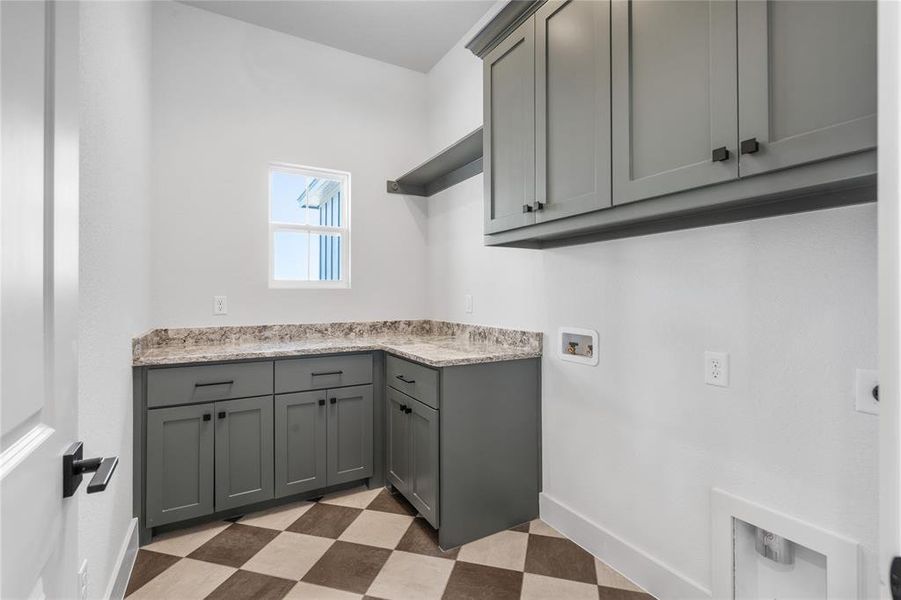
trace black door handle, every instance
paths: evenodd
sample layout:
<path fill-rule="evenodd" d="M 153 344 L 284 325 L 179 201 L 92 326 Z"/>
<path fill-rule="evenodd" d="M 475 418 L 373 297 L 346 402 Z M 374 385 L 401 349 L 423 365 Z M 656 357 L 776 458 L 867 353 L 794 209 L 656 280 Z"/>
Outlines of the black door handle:
<path fill-rule="evenodd" d="M 222 419 L 226 418 L 227 414 L 225 411 L 220 411 L 217 416 L 218 416 L 218 419 Z"/>
<path fill-rule="evenodd" d="M 751 138 L 747 139 L 740 142 L 740 154 L 752 154 L 758 152 L 760 146 L 755 136 Z"/>
<path fill-rule="evenodd" d="M 205 421 L 210 421 L 211 419 L 211 414 L 209 413 L 204 413 L 202 417 L 202 420 Z"/>
<path fill-rule="evenodd" d="M 330 404 L 336 404 L 337 400 L 337 399 L 333 397 L 334 398 L 330 398 Z"/>
<path fill-rule="evenodd" d="M 320 406 L 324 406 L 325 404 L 325 399 L 323 398 L 318 400 L 318 405 Z"/>
<path fill-rule="evenodd" d="M 720 162 L 728 160 L 730 156 L 729 150 L 724 146 L 717 148 L 712 151 L 712 162 Z"/>
<path fill-rule="evenodd" d="M 410 384 L 414 384 L 416 380 L 409 380 L 405 378 L 402 374 L 396 376 L 397 379 L 405 383 Z"/>
<path fill-rule="evenodd" d="M 104 491 L 108 485 L 118 463 L 118 457 L 111 457 L 103 458 L 99 457 L 83 459 L 83 442 L 76 442 L 69 447 L 63 455 L 63 497 L 71 497 L 80 485 L 84 473 L 93 472 L 94 474 L 87 488 L 87 493 L 94 493 Z"/>

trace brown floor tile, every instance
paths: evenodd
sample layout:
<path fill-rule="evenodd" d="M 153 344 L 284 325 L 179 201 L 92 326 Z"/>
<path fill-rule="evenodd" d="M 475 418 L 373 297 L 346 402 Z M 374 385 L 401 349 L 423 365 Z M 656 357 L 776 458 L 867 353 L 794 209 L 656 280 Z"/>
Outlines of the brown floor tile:
<path fill-rule="evenodd" d="M 443 596 L 443 600 L 481 600 L 490 598 L 492 600 L 518 600 L 521 592 L 523 576 L 521 572 L 514 571 L 470 563 L 456 562 Z"/>
<path fill-rule="evenodd" d="M 511 531 L 526 533 L 528 533 L 530 528 L 530 522 L 527 522 L 516 526 L 509 529 Z"/>
<path fill-rule="evenodd" d="M 235 567 L 240 567 L 248 560 L 277 536 L 279 532 L 275 530 L 261 528 L 238 524 L 233 524 L 191 553 L 188 558 Z"/>
<path fill-rule="evenodd" d="M 391 554 L 391 550 L 347 542 L 337 541 L 307 573 L 302 580 L 308 583 L 329 587 L 362 594 L 365 593 Z"/>
<path fill-rule="evenodd" d="M 598 586 L 600 600 L 654 600 L 654 597 L 649 594 L 616 588 L 602 586 Z"/>
<path fill-rule="evenodd" d="M 372 510 L 412 516 L 416 516 L 418 513 L 417 509 L 410 504 L 401 494 L 397 493 L 393 494 L 384 488 L 379 495 L 367 506 L 367 510 Z"/>
<path fill-rule="evenodd" d="M 459 552 L 459 547 L 445 552 L 438 545 L 438 538 L 437 531 L 431 527 L 425 519 L 418 517 L 411 524 L 395 549 L 408 552 L 443 558 L 456 559 Z"/>
<path fill-rule="evenodd" d="M 361 509 L 330 504 L 317 503 L 286 529 L 287 531 L 337 539 L 362 511 Z"/>
<path fill-rule="evenodd" d="M 564 579 L 568 579 L 585 583 L 597 584 L 597 577 L 595 567 L 595 560 L 593 556 L 572 542 L 567 539 L 550 537 L 541 535 L 530 535 L 526 554 L 525 571 L 531 573 Z"/>
<path fill-rule="evenodd" d="M 139 588 L 180 560 L 180 557 L 141 549 L 138 551 L 125 594 L 127 596 Z"/>
<path fill-rule="evenodd" d="M 205 600 L 244 600 L 248 599 L 261 600 L 281 600 L 293 587 L 296 582 L 262 574 L 239 570 L 216 588 L 211 594 L 207 596 Z"/>

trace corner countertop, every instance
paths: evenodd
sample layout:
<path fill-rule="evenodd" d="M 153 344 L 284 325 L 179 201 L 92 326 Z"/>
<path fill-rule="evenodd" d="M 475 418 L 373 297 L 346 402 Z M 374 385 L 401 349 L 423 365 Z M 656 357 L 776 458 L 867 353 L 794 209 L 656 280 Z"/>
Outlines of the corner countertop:
<path fill-rule="evenodd" d="M 441 367 L 496 362 L 540 357 L 542 353 L 542 333 L 427 320 L 410 321 L 383 321 L 312 324 L 166 329 L 155 329 L 133 340 L 133 366 L 154 366 L 356 352 L 380 350 L 433 367 Z"/>

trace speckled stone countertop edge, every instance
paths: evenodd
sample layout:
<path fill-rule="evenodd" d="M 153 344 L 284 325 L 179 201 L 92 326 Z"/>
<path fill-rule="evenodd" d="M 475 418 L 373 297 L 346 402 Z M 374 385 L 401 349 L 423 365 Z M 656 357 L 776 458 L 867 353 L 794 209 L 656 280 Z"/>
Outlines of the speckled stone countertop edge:
<path fill-rule="evenodd" d="M 412 321 L 378 321 L 165 329 L 155 329 L 133 339 L 133 366 L 167 366 L 273 358 L 372 351 L 383 351 L 434 367 L 441 367 L 537 358 L 542 356 L 542 333 L 442 321 L 416 320 Z"/>

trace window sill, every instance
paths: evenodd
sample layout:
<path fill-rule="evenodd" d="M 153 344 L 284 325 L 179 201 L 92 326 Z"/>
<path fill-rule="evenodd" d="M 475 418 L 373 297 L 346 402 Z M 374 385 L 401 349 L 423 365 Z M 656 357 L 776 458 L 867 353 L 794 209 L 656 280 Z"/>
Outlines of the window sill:
<path fill-rule="evenodd" d="M 322 281 L 278 280 L 270 280 L 269 285 L 269 289 L 351 289 L 350 281 Z"/>

